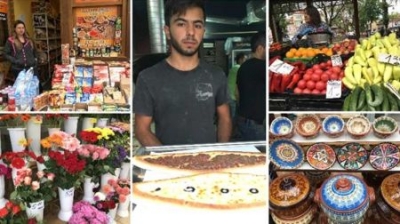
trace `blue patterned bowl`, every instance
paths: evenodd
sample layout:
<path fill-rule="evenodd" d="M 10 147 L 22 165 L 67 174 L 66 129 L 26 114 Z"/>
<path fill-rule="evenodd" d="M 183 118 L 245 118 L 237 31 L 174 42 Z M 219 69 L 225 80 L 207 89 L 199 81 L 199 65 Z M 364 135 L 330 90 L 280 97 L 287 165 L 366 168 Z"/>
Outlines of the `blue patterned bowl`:
<path fill-rule="evenodd" d="M 332 116 L 328 116 L 323 120 L 322 125 L 322 131 L 328 136 L 332 138 L 336 138 L 341 136 L 344 132 L 345 123 L 343 119 L 339 116 L 335 115 L 330 115 Z"/>
<path fill-rule="evenodd" d="M 374 189 L 368 186 L 359 178 L 355 176 L 347 174 L 339 174 L 326 180 L 317 191 L 313 200 L 318 204 L 319 204 L 322 210 L 327 216 L 331 224 L 332 223 L 361 223 L 365 216 L 370 204 L 375 201 L 375 196 Z"/>
<path fill-rule="evenodd" d="M 293 135 L 293 124 L 291 120 L 285 117 L 276 117 L 272 122 L 270 126 L 270 132 L 273 137 L 280 137 L 291 138 Z"/>

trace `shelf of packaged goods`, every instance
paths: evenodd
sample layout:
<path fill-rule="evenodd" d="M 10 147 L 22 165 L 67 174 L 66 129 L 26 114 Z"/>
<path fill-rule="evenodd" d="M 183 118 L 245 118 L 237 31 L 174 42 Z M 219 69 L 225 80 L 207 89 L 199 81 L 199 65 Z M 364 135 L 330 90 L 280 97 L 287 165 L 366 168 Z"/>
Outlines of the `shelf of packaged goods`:
<path fill-rule="evenodd" d="M 54 30 L 59 29 L 59 28 L 48 26 L 49 27 L 43 26 L 34 26 L 35 29 L 45 29 Z"/>
<path fill-rule="evenodd" d="M 54 40 L 58 40 L 62 38 L 60 37 L 51 37 L 47 38 L 35 38 L 36 41 L 41 41 Z"/>
<path fill-rule="evenodd" d="M 373 130 L 371 130 L 368 135 L 360 139 L 355 139 L 350 136 L 346 131 L 343 135 L 337 138 L 331 138 L 326 135 L 321 131 L 317 138 L 311 139 L 307 139 L 295 133 L 293 137 L 289 139 L 300 145 L 310 145 L 321 142 L 330 145 L 343 145 L 350 142 L 356 142 L 362 144 L 378 144 L 384 142 L 391 142 L 395 144 L 400 144 L 400 135 L 398 131 L 397 131 L 392 135 L 387 138 L 384 139 L 376 137 L 373 133 Z M 270 137 L 271 142 L 274 140 L 273 137 Z"/>

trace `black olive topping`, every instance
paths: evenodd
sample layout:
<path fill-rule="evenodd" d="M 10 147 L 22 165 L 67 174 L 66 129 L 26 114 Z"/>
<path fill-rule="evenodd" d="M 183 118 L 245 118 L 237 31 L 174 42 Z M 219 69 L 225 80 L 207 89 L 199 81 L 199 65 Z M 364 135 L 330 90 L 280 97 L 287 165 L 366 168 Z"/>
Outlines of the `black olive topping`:
<path fill-rule="evenodd" d="M 260 193 L 259 192 L 259 190 L 255 188 L 251 188 L 249 191 L 254 194 Z"/>
<path fill-rule="evenodd" d="M 154 190 L 155 191 L 160 191 L 162 189 L 159 187 Z"/>
<path fill-rule="evenodd" d="M 191 186 L 187 186 L 184 190 L 186 192 L 194 192 L 195 190 L 195 188 Z"/>
<path fill-rule="evenodd" d="M 221 191 L 221 193 L 229 193 L 229 189 L 226 188 L 222 188 Z"/>

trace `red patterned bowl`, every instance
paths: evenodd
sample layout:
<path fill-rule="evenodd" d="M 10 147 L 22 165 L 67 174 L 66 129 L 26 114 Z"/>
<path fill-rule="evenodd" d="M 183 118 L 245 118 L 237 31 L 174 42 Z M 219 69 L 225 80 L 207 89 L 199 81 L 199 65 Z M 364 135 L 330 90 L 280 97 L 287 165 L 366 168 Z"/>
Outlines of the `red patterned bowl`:
<path fill-rule="evenodd" d="M 301 115 L 296 119 L 295 128 L 296 132 L 303 137 L 309 139 L 316 138 L 319 134 L 319 132 L 321 128 L 321 122 L 318 116 L 310 114 L 304 114 L 306 115 Z"/>
<path fill-rule="evenodd" d="M 346 124 L 346 127 L 347 131 L 353 139 L 360 139 L 364 137 L 369 133 L 371 129 L 371 125 L 370 122 L 367 117 L 366 117 L 362 115 L 358 115 L 350 118 L 349 119 Z"/>

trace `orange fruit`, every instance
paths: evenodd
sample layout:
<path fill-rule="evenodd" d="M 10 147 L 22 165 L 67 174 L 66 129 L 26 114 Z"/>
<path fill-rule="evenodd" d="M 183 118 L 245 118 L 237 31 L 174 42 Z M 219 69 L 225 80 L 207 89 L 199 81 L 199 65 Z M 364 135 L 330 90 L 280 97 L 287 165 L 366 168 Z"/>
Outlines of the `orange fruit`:
<path fill-rule="evenodd" d="M 286 57 L 289 58 L 293 58 L 295 54 L 293 51 L 289 51 L 286 53 Z"/>

